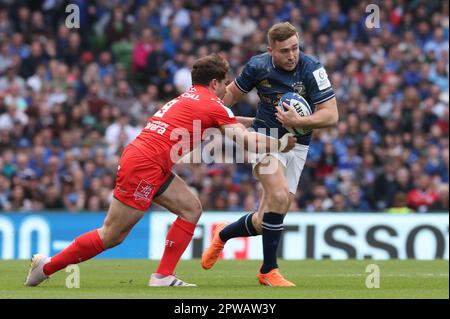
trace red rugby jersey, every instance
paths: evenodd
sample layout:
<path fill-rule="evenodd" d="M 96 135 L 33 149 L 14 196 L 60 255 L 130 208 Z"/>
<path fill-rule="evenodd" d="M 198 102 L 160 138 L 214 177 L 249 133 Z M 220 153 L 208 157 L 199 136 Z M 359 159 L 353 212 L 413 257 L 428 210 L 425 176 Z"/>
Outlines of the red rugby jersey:
<path fill-rule="evenodd" d="M 176 158 L 188 153 L 201 142 L 202 135 L 205 130 L 212 127 L 219 127 L 223 125 L 237 123 L 236 119 L 232 111 L 224 105 L 221 99 L 209 92 L 206 87 L 199 85 L 194 85 L 191 89 L 165 104 L 150 118 L 146 126 L 131 144 L 139 148 L 150 160 L 158 162 L 165 170 L 170 170 Z M 171 151 L 178 156 L 174 157 Z"/>

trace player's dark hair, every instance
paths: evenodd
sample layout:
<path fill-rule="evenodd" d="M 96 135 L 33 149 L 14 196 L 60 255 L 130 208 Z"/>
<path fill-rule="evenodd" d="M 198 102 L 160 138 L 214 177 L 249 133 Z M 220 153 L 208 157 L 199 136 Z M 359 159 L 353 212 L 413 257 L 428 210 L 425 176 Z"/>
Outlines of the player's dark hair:
<path fill-rule="evenodd" d="M 282 22 L 280 23 L 274 24 L 269 30 L 267 35 L 268 39 L 268 43 L 270 47 L 273 47 L 276 41 L 281 42 L 286 40 L 295 35 L 299 37 L 298 33 L 296 29 L 291 23 L 287 22 Z"/>
<path fill-rule="evenodd" d="M 224 58 L 217 54 L 213 54 L 201 58 L 196 61 L 193 66 L 191 74 L 192 80 L 192 85 L 198 84 L 208 86 L 211 80 L 215 79 L 221 81 L 225 79 L 227 74 L 229 71 L 229 64 Z"/>

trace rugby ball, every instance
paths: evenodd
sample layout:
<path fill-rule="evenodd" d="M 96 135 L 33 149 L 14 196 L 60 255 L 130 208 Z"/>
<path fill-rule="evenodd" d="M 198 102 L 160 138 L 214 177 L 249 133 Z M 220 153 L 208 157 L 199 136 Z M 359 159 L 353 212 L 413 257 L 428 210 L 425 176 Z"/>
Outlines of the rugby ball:
<path fill-rule="evenodd" d="M 300 116 L 308 116 L 313 113 L 311 108 L 308 102 L 300 95 L 296 93 L 292 92 L 288 92 L 283 95 L 280 99 L 278 105 L 283 108 L 283 102 L 295 108 L 295 109 Z M 285 127 L 289 132 L 298 135 L 306 135 L 311 133 L 312 129 L 306 129 L 298 127 Z"/>

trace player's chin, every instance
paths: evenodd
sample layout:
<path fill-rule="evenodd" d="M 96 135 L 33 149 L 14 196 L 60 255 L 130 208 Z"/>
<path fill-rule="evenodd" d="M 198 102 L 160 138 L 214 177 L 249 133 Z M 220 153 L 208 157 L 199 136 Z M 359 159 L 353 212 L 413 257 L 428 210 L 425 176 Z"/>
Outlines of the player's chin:
<path fill-rule="evenodd" d="M 284 69 L 287 71 L 291 71 L 295 69 L 297 65 L 296 63 L 289 63 L 284 65 Z"/>

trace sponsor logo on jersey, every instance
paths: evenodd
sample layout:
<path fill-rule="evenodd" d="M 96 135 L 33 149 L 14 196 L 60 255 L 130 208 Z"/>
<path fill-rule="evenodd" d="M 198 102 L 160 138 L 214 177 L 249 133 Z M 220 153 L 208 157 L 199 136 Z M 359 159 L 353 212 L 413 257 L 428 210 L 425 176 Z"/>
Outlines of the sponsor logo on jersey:
<path fill-rule="evenodd" d="M 319 90 L 323 90 L 328 88 L 331 87 L 331 84 L 328 78 L 328 76 L 324 68 L 322 67 L 312 72 L 318 86 Z"/>

